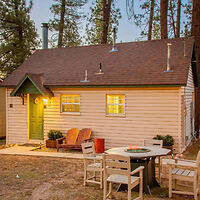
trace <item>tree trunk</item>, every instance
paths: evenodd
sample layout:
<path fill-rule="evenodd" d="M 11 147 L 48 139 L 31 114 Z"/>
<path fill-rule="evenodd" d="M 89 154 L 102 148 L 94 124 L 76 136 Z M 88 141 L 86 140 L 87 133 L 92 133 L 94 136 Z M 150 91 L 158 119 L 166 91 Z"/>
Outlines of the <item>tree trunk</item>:
<path fill-rule="evenodd" d="M 153 22 L 154 12 L 155 0 L 151 0 L 151 4 L 150 15 L 149 21 L 148 34 L 148 40 L 151 40 L 152 38 L 152 26 Z"/>
<path fill-rule="evenodd" d="M 199 131 L 200 115 L 199 111 L 200 105 L 199 107 L 200 99 L 200 63 L 200 1 L 198 0 L 193 0 L 192 20 L 192 26 L 191 35 L 194 36 L 195 40 L 195 44 L 196 60 L 197 73 L 198 83 L 198 88 L 196 88 L 195 99 L 195 130 Z"/>
<path fill-rule="evenodd" d="M 173 32 L 174 34 L 174 38 L 176 35 L 176 28 L 174 18 L 174 13 L 172 4 L 172 0 L 170 0 L 169 11 L 170 9 L 170 16 L 172 24 Z"/>
<path fill-rule="evenodd" d="M 66 0 L 61 0 L 61 7 L 60 14 L 61 12 L 60 16 L 59 29 L 59 31 L 58 29 L 59 33 L 58 44 L 58 48 L 61 48 L 63 45 L 63 37 L 64 23 L 65 12 Z"/>
<path fill-rule="evenodd" d="M 15 15 L 17 20 L 14 25 L 16 26 L 16 30 L 18 34 L 17 35 L 18 39 L 18 43 L 15 43 L 14 46 L 19 49 L 20 49 L 20 52 L 23 53 L 24 53 L 23 48 L 23 31 L 21 22 L 19 18 L 19 2 L 15 2 Z M 17 62 L 22 63 L 24 62 L 24 60 L 25 55 L 23 54 L 24 56 L 22 56 L 18 58 L 20 60 Z"/>
<path fill-rule="evenodd" d="M 167 22 L 168 5 L 168 0 L 160 0 L 160 17 L 161 33 L 161 39 L 169 38 L 168 37 Z"/>
<path fill-rule="evenodd" d="M 178 38 L 180 37 L 180 25 L 181 11 L 181 0 L 178 0 L 177 5 L 177 12 L 176 27 L 176 33 L 175 37 Z"/>
<path fill-rule="evenodd" d="M 102 29 L 101 44 L 106 44 L 107 42 L 108 30 L 109 26 L 110 14 L 111 10 L 111 6 L 112 0 L 103 0 L 103 16 Z"/>

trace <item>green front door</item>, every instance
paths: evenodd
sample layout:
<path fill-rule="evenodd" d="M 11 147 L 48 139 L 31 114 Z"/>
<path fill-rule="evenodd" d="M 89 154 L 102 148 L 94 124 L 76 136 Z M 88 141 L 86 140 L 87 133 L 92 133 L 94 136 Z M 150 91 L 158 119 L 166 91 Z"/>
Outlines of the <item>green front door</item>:
<path fill-rule="evenodd" d="M 29 127 L 30 127 L 29 134 L 29 138 L 35 140 L 43 140 L 43 106 L 43 101 L 42 96 L 38 95 L 30 95 L 29 102 L 29 114 L 30 114 L 29 118 L 30 122 Z"/>

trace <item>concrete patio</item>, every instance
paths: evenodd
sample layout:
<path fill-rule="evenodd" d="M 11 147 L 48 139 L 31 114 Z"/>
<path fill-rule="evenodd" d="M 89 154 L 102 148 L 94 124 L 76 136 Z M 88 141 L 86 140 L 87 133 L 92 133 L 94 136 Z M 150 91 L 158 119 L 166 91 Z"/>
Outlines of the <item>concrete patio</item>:
<path fill-rule="evenodd" d="M 78 153 L 72 152 L 74 153 L 64 152 L 51 152 L 39 151 L 35 151 L 38 147 L 25 146 L 21 145 L 16 145 L 8 148 L 0 149 L 0 155 L 15 155 L 32 156 L 50 157 L 61 158 L 68 158 L 83 159 L 83 157 L 82 153 Z M 169 161 L 169 156 L 166 156 L 166 157 L 162 159 L 162 165 L 166 165 Z M 156 164 L 158 162 L 157 158 L 156 160 Z M 184 163 L 182 160 L 181 163 Z"/>
<path fill-rule="evenodd" d="M 0 152 L 1 155 L 15 155 L 32 156 L 38 156 L 49 157 L 66 158 L 72 158 L 81 159 L 83 158 L 82 154 L 78 153 L 70 153 L 52 152 L 33 151 L 38 147 L 32 147 L 16 145 L 15 146 L 7 148 L 1 149 Z"/>

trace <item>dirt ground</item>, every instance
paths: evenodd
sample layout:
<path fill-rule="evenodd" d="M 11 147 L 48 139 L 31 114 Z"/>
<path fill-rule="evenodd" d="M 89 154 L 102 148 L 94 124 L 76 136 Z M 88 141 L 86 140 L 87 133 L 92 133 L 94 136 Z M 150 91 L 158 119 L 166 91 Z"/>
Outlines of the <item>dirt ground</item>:
<path fill-rule="evenodd" d="M 196 140 L 198 141 L 195 141 L 189 145 L 187 149 L 181 156 L 182 158 L 192 160 L 196 160 L 196 158 L 197 154 L 200 149 L 200 139 Z"/>
<path fill-rule="evenodd" d="M 84 188 L 83 184 L 83 160 L 73 159 L 50 158 L 44 157 L 18 156 L 6 155 L 0 155 L 0 200 L 103 200 L 103 192 L 98 185 L 90 184 Z M 165 180 L 160 188 L 154 188 L 152 191 L 152 195 L 145 195 L 144 199 L 153 200 L 158 200 L 160 199 L 167 200 L 168 190 L 165 186 L 166 186 L 167 181 Z M 122 200 L 127 199 L 127 192 L 116 192 L 113 199 Z M 173 198 L 175 200 L 187 200 L 193 198 L 186 196 L 178 196 L 178 195 Z M 134 198 L 136 196 L 136 192 L 132 192 Z"/>

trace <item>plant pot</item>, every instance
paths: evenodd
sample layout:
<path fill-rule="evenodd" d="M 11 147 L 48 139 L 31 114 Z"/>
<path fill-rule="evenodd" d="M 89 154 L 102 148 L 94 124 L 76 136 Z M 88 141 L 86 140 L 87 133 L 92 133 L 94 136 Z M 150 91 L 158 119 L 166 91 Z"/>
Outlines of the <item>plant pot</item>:
<path fill-rule="evenodd" d="M 56 148 L 57 147 L 56 142 L 56 140 L 46 140 L 46 147 L 49 148 Z"/>

